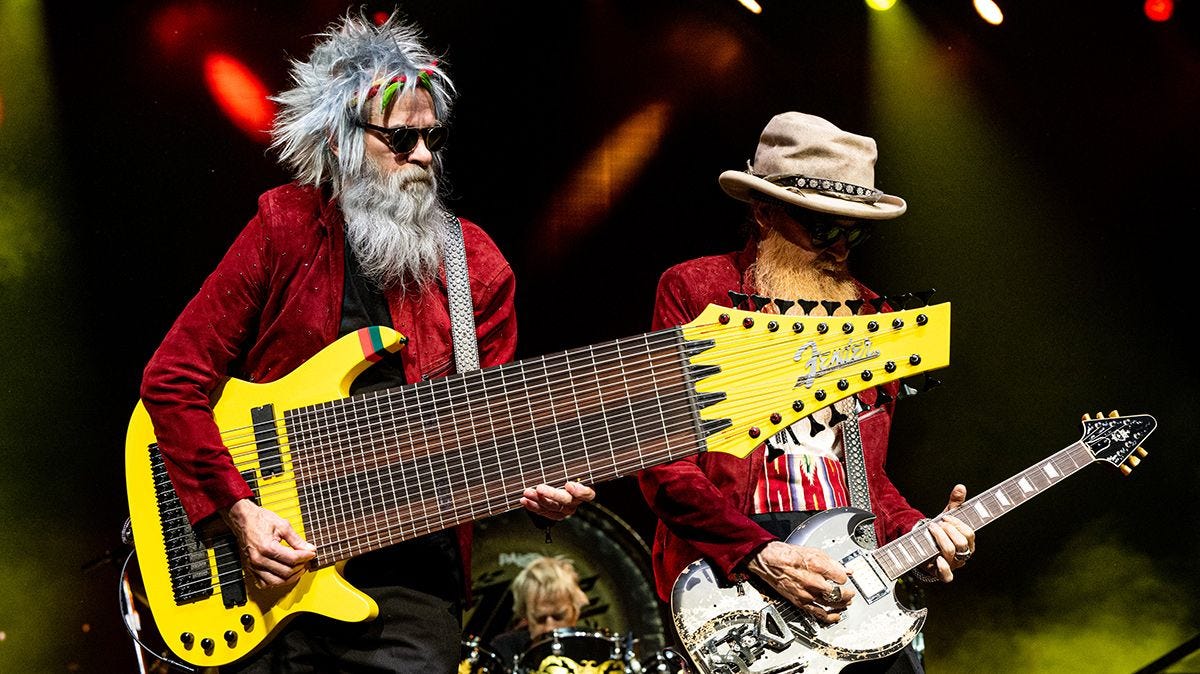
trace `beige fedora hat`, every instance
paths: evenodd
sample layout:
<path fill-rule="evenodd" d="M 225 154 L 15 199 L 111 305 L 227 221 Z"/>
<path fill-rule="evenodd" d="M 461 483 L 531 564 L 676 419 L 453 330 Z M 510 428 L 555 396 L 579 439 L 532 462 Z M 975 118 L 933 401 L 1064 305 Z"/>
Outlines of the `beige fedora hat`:
<path fill-rule="evenodd" d="M 800 112 L 785 112 L 773 117 L 762 132 L 754 158 L 745 171 L 725 171 L 719 177 L 720 186 L 732 197 L 749 202 L 755 191 L 783 202 L 825 213 L 857 218 L 878 220 L 894 218 L 906 212 L 906 202 L 899 197 L 885 194 L 874 187 L 874 168 L 878 155 L 875 139 L 846 132 L 822 118 Z"/>

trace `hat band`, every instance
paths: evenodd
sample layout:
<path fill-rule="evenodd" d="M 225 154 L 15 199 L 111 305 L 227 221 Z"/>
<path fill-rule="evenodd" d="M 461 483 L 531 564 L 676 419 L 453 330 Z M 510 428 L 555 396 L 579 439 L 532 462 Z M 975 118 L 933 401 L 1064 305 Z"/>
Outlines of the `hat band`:
<path fill-rule="evenodd" d="M 781 187 L 814 190 L 840 198 L 871 204 L 878 202 L 885 194 L 881 191 L 873 188 L 861 186 L 842 181 L 823 178 L 817 178 L 799 175 L 757 176 Z"/>

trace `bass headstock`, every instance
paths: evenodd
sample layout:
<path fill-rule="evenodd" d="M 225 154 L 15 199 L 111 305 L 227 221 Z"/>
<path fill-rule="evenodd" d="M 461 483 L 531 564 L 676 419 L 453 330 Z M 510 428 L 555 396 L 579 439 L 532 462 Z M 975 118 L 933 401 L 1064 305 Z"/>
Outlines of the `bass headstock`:
<path fill-rule="evenodd" d="M 747 311 L 712 304 L 698 317 L 681 328 L 706 442 L 707 451 L 722 451 L 745 458 L 758 443 L 802 418 L 837 401 L 876 386 L 949 365 L 950 303 L 942 303 L 909 309 L 848 316 L 781 315 Z M 912 387 L 901 386 L 900 395 L 911 393 Z"/>

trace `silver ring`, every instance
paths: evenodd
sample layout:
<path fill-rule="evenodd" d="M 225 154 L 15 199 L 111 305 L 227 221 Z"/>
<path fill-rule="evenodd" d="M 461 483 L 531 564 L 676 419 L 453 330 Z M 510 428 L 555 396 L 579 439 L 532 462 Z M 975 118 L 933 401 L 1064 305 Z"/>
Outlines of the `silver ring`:
<path fill-rule="evenodd" d="M 840 603 L 842 599 L 842 591 L 840 586 L 831 583 L 831 589 L 824 594 L 823 597 L 824 601 L 828 604 L 833 604 Z"/>
<path fill-rule="evenodd" d="M 965 551 L 956 551 L 954 555 L 955 559 L 961 562 L 965 562 L 971 558 L 972 554 L 973 553 L 969 550 Z"/>

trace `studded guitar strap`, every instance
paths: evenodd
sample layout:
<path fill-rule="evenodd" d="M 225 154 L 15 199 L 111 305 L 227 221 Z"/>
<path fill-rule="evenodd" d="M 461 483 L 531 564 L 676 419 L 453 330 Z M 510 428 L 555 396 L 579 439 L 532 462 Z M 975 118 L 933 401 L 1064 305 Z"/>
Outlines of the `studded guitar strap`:
<path fill-rule="evenodd" d="M 864 455 L 863 445 L 858 420 L 857 401 L 854 409 L 841 424 L 843 444 L 843 459 L 846 470 L 851 506 L 868 512 L 872 512 Z M 873 526 L 863 526 L 856 532 L 855 537 L 861 544 L 870 549 L 876 548 L 878 544 Z"/>
<path fill-rule="evenodd" d="M 479 369 L 480 366 L 472 297 L 470 289 L 465 248 L 460 219 L 447 211 L 442 214 L 447 222 L 444 250 L 444 262 L 446 273 L 450 317 L 456 369 L 460 373 Z"/>

